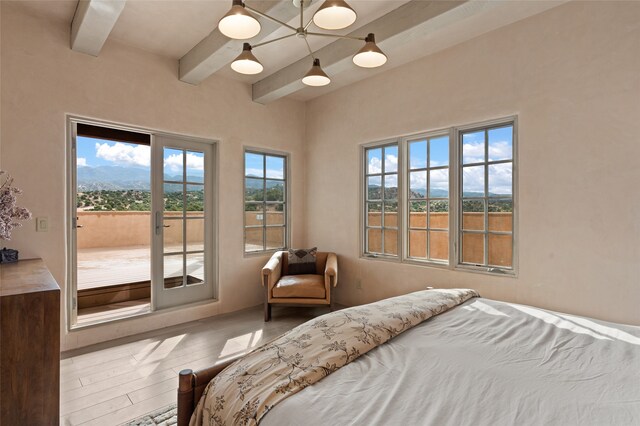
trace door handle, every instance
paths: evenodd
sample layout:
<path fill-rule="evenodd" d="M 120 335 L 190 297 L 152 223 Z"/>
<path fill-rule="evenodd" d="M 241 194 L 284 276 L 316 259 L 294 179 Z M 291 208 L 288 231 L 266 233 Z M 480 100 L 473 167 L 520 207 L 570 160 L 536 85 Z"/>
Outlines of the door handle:
<path fill-rule="evenodd" d="M 168 228 L 171 226 L 169 225 L 163 225 L 164 228 Z"/>
<path fill-rule="evenodd" d="M 76 225 L 76 228 L 83 228 L 83 225 Z"/>

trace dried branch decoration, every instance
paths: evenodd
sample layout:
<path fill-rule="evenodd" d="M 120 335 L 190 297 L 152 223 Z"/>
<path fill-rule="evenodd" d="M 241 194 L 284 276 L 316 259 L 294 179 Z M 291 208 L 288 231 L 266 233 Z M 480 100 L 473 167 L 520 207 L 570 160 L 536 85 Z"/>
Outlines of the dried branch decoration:
<path fill-rule="evenodd" d="M 32 215 L 28 209 L 16 205 L 17 195 L 23 194 L 21 190 L 13 186 L 13 178 L 7 172 L 0 170 L 0 181 L 5 180 L 0 187 L 0 239 L 5 240 L 11 240 L 11 233 L 14 228 L 22 226 L 18 221 L 31 219 Z"/>

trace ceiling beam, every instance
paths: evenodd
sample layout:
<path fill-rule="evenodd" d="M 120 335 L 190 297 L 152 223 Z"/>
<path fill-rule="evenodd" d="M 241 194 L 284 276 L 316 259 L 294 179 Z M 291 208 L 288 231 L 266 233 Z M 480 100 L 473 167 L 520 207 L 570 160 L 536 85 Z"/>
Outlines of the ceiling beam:
<path fill-rule="evenodd" d="M 238 40 L 230 39 L 222 34 L 216 27 L 210 34 L 201 41 L 179 60 L 179 77 L 181 81 L 197 85 L 216 72 L 231 62 L 241 53 L 244 40 Z M 280 1 L 259 1 L 251 2 L 251 8 L 267 14 L 284 22 L 288 22 L 299 14 L 299 10 L 292 6 L 291 0 L 282 0 Z M 262 40 L 281 27 L 277 24 L 260 16 L 255 16 L 261 24 L 261 30 L 258 36 L 249 41 L 254 45 L 258 40 Z"/>
<path fill-rule="evenodd" d="M 377 43 L 382 50 L 388 52 L 391 63 L 393 49 L 404 44 L 409 40 L 421 36 L 434 27 L 434 19 L 462 5 L 474 3 L 466 0 L 454 1 L 438 1 L 412 0 L 378 19 L 373 21 L 350 33 L 349 36 L 364 36 L 370 33 L 375 33 Z M 301 80 L 311 67 L 312 63 L 311 59 L 307 56 L 285 67 L 252 85 L 253 101 L 265 104 L 296 92 L 306 87 Z M 315 52 L 315 56 L 321 59 L 322 68 L 330 75 L 336 75 L 351 68 L 356 67 L 352 62 L 351 58 L 361 47 L 362 43 L 347 39 L 339 39 Z"/>
<path fill-rule="evenodd" d="M 71 49 L 80 52 L 94 56 L 98 56 L 102 48 L 125 6 L 125 0 L 79 0 L 71 27 Z"/>

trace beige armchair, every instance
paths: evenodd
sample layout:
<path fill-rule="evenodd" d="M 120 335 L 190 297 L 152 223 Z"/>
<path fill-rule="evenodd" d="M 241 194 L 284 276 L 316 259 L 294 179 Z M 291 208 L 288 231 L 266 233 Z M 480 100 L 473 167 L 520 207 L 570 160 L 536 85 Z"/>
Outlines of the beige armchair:
<path fill-rule="evenodd" d="M 288 275 L 288 251 L 277 251 L 271 258 L 262 270 L 262 284 L 265 290 L 264 315 L 265 322 L 270 321 L 271 317 L 271 304 L 278 304 L 327 305 L 333 310 L 332 301 L 332 293 L 338 281 L 338 272 L 337 257 L 334 253 L 322 252 L 316 252 L 316 274 L 294 275 Z"/>

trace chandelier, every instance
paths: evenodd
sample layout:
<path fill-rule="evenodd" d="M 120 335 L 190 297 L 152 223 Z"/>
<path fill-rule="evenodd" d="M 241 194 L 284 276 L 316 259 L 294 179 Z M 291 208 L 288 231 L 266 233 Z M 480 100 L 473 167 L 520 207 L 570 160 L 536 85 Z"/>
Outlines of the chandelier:
<path fill-rule="evenodd" d="M 300 26 L 296 28 L 288 24 L 250 7 L 241 0 L 233 0 L 231 10 L 219 20 L 218 28 L 221 33 L 230 38 L 240 40 L 250 39 L 259 34 L 261 27 L 260 23 L 250 12 L 274 22 L 293 31 L 289 34 L 257 44 L 244 43 L 242 52 L 231 64 L 231 68 L 238 73 L 249 75 L 253 75 L 261 73 L 264 67 L 251 51 L 255 48 L 295 36 L 303 40 L 306 45 L 312 60 L 312 67 L 302 79 L 303 83 L 310 86 L 324 86 L 330 83 L 330 79 L 320 66 L 320 59 L 315 56 L 307 40 L 307 36 L 316 36 L 349 39 L 363 41 L 364 45 L 352 58 L 355 65 L 365 68 L 373 68 L 381 66 L 386 63 L 387 57 L 378 47 L 375 42 L 375 35 L 371 32 L 365 37 L 359 37 L 307 31 L 312 22 L 319 28 L 327 30 L 338 30 L 346 28 L 354 23 L 357 17 L 356 12 L 343 0 L 326 0 L 307 23 L 304 22 L 304 8 L 310 4 L 312 0 L 293 0 L 294 5 L 300 9 Z"/>

